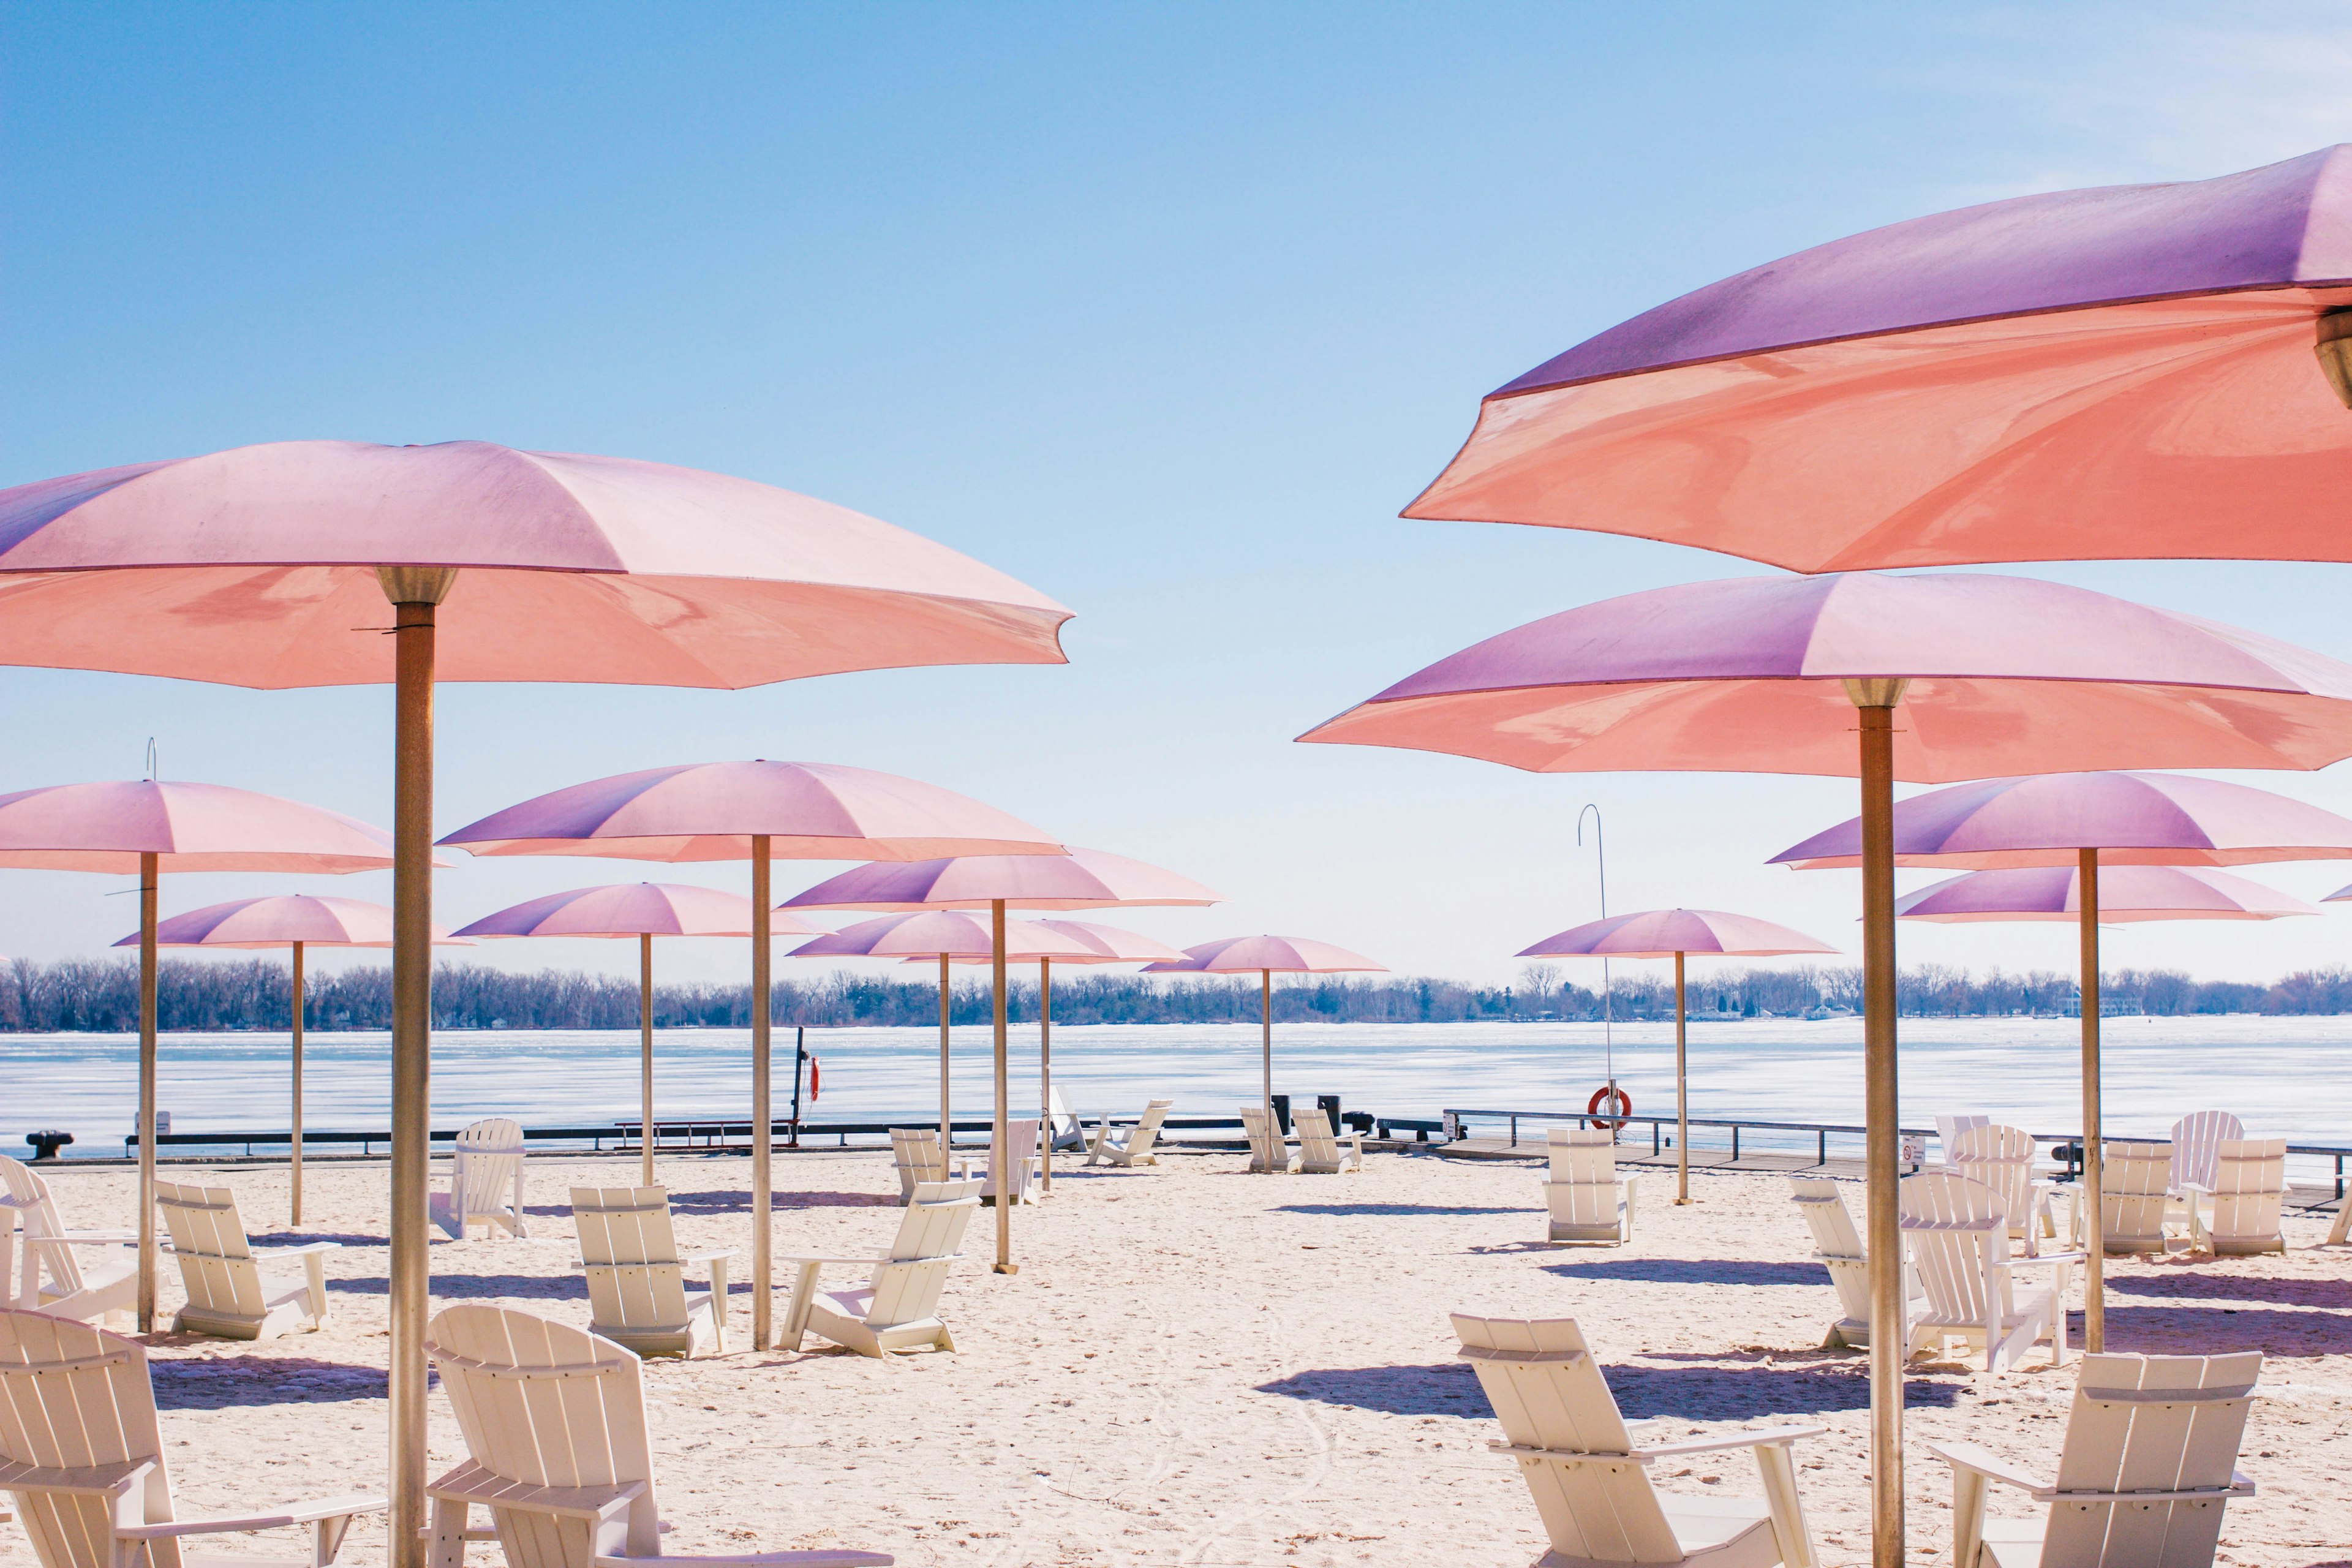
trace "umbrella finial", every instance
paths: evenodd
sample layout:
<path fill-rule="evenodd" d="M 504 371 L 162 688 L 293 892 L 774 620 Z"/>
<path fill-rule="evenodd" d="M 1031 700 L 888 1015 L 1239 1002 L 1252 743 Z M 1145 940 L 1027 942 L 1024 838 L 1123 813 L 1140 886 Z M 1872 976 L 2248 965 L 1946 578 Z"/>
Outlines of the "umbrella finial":
<path fill-rule="evenodd" d="M 2352 409 L 2352 309 L 2341 309 L 2323 314 L 2317 319 L 2315 352 L 2323 372 L 2338 400 Z"/>

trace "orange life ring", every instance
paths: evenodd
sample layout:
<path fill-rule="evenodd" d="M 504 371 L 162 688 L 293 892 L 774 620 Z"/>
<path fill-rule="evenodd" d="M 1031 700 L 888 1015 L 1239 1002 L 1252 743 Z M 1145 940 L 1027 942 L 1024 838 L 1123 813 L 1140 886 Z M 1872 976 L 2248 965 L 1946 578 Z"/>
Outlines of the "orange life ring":
<path fill-rule="evenodd" d="M 1632 1106 L 1629 1095 L 1621 1088 L 1605 1085 L 1592 1094 L 1588 1103 L 1588 1117 L 1591 1118 L 1591 1125 L 1612 1131 L 1622 1129 L 1630 1116 Z M 1618 1120 L 1610 1120 L 1598 1115 L 1605 1102 L 1613 1095 L 1615 1100 L 1614 1113 Z"/>

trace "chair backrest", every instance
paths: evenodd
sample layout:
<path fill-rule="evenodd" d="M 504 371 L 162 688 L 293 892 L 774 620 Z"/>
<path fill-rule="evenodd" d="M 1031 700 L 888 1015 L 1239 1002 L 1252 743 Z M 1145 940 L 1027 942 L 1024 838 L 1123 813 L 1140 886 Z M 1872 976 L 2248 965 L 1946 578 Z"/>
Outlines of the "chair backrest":
<path fill-rule="evenodd" d="M 1549 1128 L 1546 1133 L 1550 1181 L 1583 1184 L 1614 1184 L 1614 1132 L 1610 1129 L 1592 1127 Z"/>
<path fill-rule="evenodd" d="M 1293 1110 L 1293 1125 L 1299 1141 L 1302 1162 L 1312 1164 L 1336 1163 L 1339 1158 L 1339 1152 L 1333 1131 L 1321 1107 L 1299 1107 Z"/>
<path fill-rule="evenodd" d="M 1041 1122 L 1037 1118 L 1006 1121 L 1006 1149 L 999 1149 L 992 1134 L 989 1160 L 989 1184 L 1000 1194 L 1006 1193 L 1007 1169 L 1011 1171 L 1010 1196 L 1017 1198 L 1025 1191 L 1038 1150 Z"/>
<path fill-rule="evenodd" d="M 1810 1225 L 1818 1255 L 1826 1258 L 1860 1261 L 1865 1258 L 1864 1244 L 1858 1232 L 1837 1183 L 1826 1177 L 1790 1177 L 1792 1196 Z"/>
<path fill-rule="evenodd" d="M 258 1272 L 232 1188 L 156 1181 L 156 1203 L 165 1221 L 191 1309 L 257 1317 L 267 1312 Z"/>
<path fill-rule="evenodd" d="M 1978 1128 L 1991 1124 L 1991 1118 L 1987 1115 L 1962 1114 L 1958 1115 L 1940 1115 L 1934 1118 L 1937 1131 L 1940 1150 L 1945 1160 L 1950 1161 L 1958 1139 L 1964 1133 Z"/>
<path fill-rule="evenodd" d="M 507 1118 L 482 1119 L 462 1129 L 456 1137 L 453 1195 L 461 1203 L 464 1215 L 488 1215 L 507 1207 L 526 1143 L 520 1123 Z"/>
<path fill-rule="evenodd" d="M 1512 1448 L 1527 1453 L 1570 1455 L 1626 1455 L 1633 1446 L 1622 1415 L 1573 1319 L 1496 1319 L 1454 1313 L 1451 1319 L 1462 1346 L 1458 1356 L 1471 1364 Z M 1522 1465 L 1555 1556 L 1570 1561 L 1675 1563 L 1685 1558 L 1652 1488 L 1644 1466 L 1629 1462 L 1619 1465 Z"/>
<path fill-rule="evenodd" d="M 2085 1354 L 2054 1484 L 2063 1492 L 2212 1490 L 2230 1487 L 2263 1357 L 2251 1352 L 2205 1357 Z M 2043 1563 L 2121 1568 L 2147 1564 L 2210 1564 L 2224 1512 L 2221 1499 L 2197 1500 L 2055 1503 L 2045 1531 Z"/>
<path fill-rule="evenodd" d="M 0 1155 L 0 1200 L 5 1200 L 10 1212 L 0 1216 L 0 1225 L 23 1224 L 26 1252 L 20 1274 L 27 1307 L 37 1305 L 39 1271 L 45 1267 L 59 1294 L 69 1294 L 84 1289 L 85 1283 L 73 1247 L 59 1240 L 66 1229 L 44 1177 L 19 1161 Z M 13 1287 L 0 1280 L 0 1301 L 5 1301 Z"/>
<path fill-rule="evenodd" d="M 901 1171 L 913 1173 L 919 1181 L 935 1181 L 944 1178 L 946 1169 L 936 1129 L 891 1129 L 890 1132 L 895 1167 Z"/>
<path fill-rule="evenodd" d="M 2212 1187 L 2212 1233 L 2224 1237 L 2269 1237 L 2278 1234 L 2285 1184 L 2285 1139 L 2258 1140 L 2225 1140 L 2217 1146 Z"/>
<path fill-rule="evenodd" d="M 2233 1114 L 2217 1110 L 2199 1111 L 2176 1122 L 2172 1130 L 2172 1154 L 2171 1184 L 2175 1190 L 2190 1184 L 2210 1188 L 2212 1184 L 2214 1158 L 2221 1142 L 2244 1139 L 2243 1123 Z"/>
<path fill-rule="evenodd" d="M 2163 1197 L 2167 1192 L 2174 1152 L 2169 1143 L 2147 1142 L 2107 1142 L 2102 1145 L 2101 1192 L 2107 1197 Z"/>
<path fill-rule="evenodd" d="M 628 1556 L 653 1556 L 657 1550 L 653 1466 L 646 1429 L 639 1357 L 620 1345 L 583 1330 L 511 1309 L 472 1303 L 448 1307 L 431 1319 L 425 1348 L 453 1407 L 472 1461 L 501 1479 L 530 1487 L 583 1488 L 644 1481 L 648 1489 L 630 1514 Z M 591 1568 L 588 1534 L 568 1531 L 502 1529 L 510 1568 Z M 577 1542 L 577 1561 L 563 1550 L 565 1541 Z"/>
<path fill-rule="evenodd" d="M 1263 1169 L 1279 1170 L 1286 1167 L 1288 1157 L 1285 1144 L 1263 1105 L 1247 1105 L 1237 1108 L 1252 1147 L 1253 1163 Z"/>
<path fill-rule="evenodd" d="M 688 1322 L 685 1283 L 665 1186 L 608 1188 L 575 1186 L 571 1189 L 572 1206 L 587 1280 L 593 1321 L 598 1324 L 636 1330 L 680 1327 Z"/>
<path fill-rule="evenodd" d="M 1959 1131 L 1945 1147 L 1947 1162 L 1964 1176 L 1993 1189 L 2015 1229 L 2028 1223 L 2033 1177 L 2033 1162 L 2037 1145 L 2032 1135 L 2018 1128 L 1988 1122 Z"/>
<path fill-rule="evenodd" d="M 902 1216 L 898 1235 L 871 1276 L 866 1323 L 877 1331 L 933 1317 L 965 1229 L 980 1203 L 980 1182 L 969 1180 L 919 1184 Z"/>
<path fill-rule="evenodd" d="M 1083 1137 L 1083 1129 L 1078 1118 L 1068 1108 L 1058 1087 L 1050 1089 L 1048 1099 L 1049 1120 L 1053 1136 L 1057 1141 L 1075 1135 Z"/>
<path fill-rule="evenodd" d="M 69 1320 L 26 1310 L 0 1310 L 0 1461 L 47 1469 L 122 1468 L 151 1463 L 138 1509 L 140 1521 L 161 1524 L 174 1518 L 145 1350 L 136 1342 Z M 103 1495 L 81 1495 L 29 1489 L 20 1490 L 20 1517 L 42 1568 L 114 1568 L 112 1499 Z M 144 1568 L 181 1568 L 178 1541 L 165 1537 L 147 1543 Z"/>
<path fill-rule="evenodd" d="M 1982 1184 L 1948 1173 L 1934 1172 L 1906 1178 L 1898 1183 L 1900 1227 L 1934 1320 L 1972 1323 L 1986 1321 L 1996 1306 L 2003 1321 L 2011 1314 L 2013 1301 L 2007 1270 L 1993 1267 L 2008 1260 L 2008 1214 L 1999 1195 Z"/>
<path fill-rule="evenodd" d="M 1130 1133 L 1125 1147 L 1130 1156 L 1139 1156 L 1150 1152 L 1173 1104 L 1172 1099 L 1150 1100 L 1139 1121 Z"/>

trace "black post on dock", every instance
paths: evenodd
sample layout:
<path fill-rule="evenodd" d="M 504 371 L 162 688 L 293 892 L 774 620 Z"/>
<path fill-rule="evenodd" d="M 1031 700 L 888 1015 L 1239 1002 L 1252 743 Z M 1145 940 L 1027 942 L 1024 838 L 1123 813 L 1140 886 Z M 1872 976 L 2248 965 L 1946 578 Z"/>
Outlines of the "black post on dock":
<path fill-rule="evenodd" d="M 798 1148 L 800 1141 L 801 1104 L 801 1089 L 805 1062 L 804 1026 L 795 1026 L 795 1074 L 793 1093 L 791 1147 Z"/>

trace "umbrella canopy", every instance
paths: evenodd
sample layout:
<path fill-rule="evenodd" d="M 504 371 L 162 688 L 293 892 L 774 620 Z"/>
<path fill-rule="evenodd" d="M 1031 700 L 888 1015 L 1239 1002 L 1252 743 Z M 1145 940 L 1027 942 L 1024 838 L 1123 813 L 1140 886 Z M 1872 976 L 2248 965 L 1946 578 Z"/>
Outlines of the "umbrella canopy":
<path fill-rule="evenodd" d="M 680 862 L 749 858 L 754 836 L 766 836 L 770 853 L 778 858 L 918 861 L 945 855 L 1062 855 L 1065 847 L 1039 829 L 966 796 L 896 775 L 837 764 L 758 761 L 658 767 L 572 785 L 518 804 L 445 836 L 440 841 L 484 856 L 553 854 Z"/>
<path fill-rule="evenodd" d="M 1751 917 L 1712 910 L 1675 909 L 1615 916 L 1569 929 L 1521 951 L 1517 956 L 1598 956 L 1663 959 L 1682 954 L 1736 956 L 1767 956 L 1833 952 L 1837 950 L 1794 930 Z"/>
<path fill-rule="evenodd" d="M 247 447 L 191 458 L 134 464 L 0 490 L 0 663 L 146 673 L 261 688 L 382 682 L 394 679 L 394 639 L 376 635 L 385 610 L 379 565 L 458 569 L 436 617 L 436 679 L 586 682 L 737 689 L 828 672 L 939 664 L 1063 662 L 1056 630 L 1070 612 L 1013 579 L 920 536 L 834 504 L 741 479 L 626 458 L 522 451 L 476 440 L 404 447 L 319 439 Z M 95 568 L 134 569 L 120 580 Z"/>
<path fill-rule="evenodd" d="M 1171 945 L 1135 931 L 1097 923 L 1066 921 L 1041 921 L 1020 923 L 1055 933 L 1075 944 L 1076 951 L 1035 955 L 1045 963 L 1088 964 L 1182 963 L 1185 954 Z M 950 954 L 950 962 L 961 966 L 990 963 L 988 955 Z M 907 963 L 929 963 L 931 955 L 908 957 Z"/>
<path fill-rule="evenodd" d="M 2101 921 L 2120 922 L 2189 920 L 2266 920 L 2322 913 L 2315 905 L 2222 871 L 2182 867 L 2128 865 L 2100 868 L 2097 874 L 2095 916 Z M 2075 921 L 2084 911 L 2081 872 L 2069 865 L 1975 871 L 1935 884 L 1897 900 L 1899 918 L 1946 923 L 2027 921 Z"/>
<path fill-rule="evenodd" d="M 2168 765 L 2318 768 L 2352 752 L 2352 667 L 2251 632 L 2053 583 L 1997 575 L 1857 574 L 1811 578 L 1735 578 L 1645 591 L 1545 617 L 1444 658 L 1300 737 L 1304 741 L 1408 747 L 1477 757 L 1534 771 L 1712 770 L 1852 775 L 1856 770 L 1850 680 L 1907 679 L 1904 726 L 1893 738 L 1895 776 L 1929 783 L 2044 769 Z"/>
<path fill-rule="evenodd" d="M 2207 557 L 2347 560 L 2352 542 L 2338 521 L 2352 427 L 2326 370 L 2352 300 L 2352 147 L 2341 145 L 2217 180 L 2032 195 L 1899 223 L 1810 249 L 1703 288 L 1602 332 L 1489 395 L 1465 447 L 1405 515 L 1555 525 L 1691 543 L 1801 571 L 2047 559 Z"/>
<path fill-rule="evenodd" d="M 612 938 L 665 936 L 749 937 L 752 931 L 751 901 L 739 894 L 696 885 L 642 882 L 577 889 L 529 900 L 481 918 L 460 929 L 458 935 L 469 937 L 556 937 Z M 817 930 L 788 916 L 771 915 L 771 931 L 781 934 L 808 934 Z"/>
<path fill-rule="evenodd" d="M 389 947 L 393 941 L 391 907 L 361 900 L 310 895 L 280 895 L 234 900 L 205 907 L 161 921 L 156 929 L 157 945 L 242 949 L 268 949 L 295 944 L 348 947 Z M 436 944 L 474 945 L 437 925 L 433 928 Z M 140 933 L 131 933 L 114 943 L 119 947 L 138 946 Z"/>
<path fill-rule="evenodd" d="M 837 932 L 822 934 L 791 952 L 793 957 L 903 957 L 994 962 L 995 952 L 989 923 L 958 911 L 932 910 L 862 921 Z M 1040 922 L 1007 921 L 1004 956 L 1009 961 L 1033 962 L 1041 958 L 1086 960 L 1090 950 L 1076 940 L 1052 931 Z"/>
<path fill-rule="evenodd" d="M 1151 963 L 1143 973 L 1212 973 L 1385 972 L 1385 966 L 1336 945 L 1307 939 L 1259 935 L 1225 939 L 1184 949 L 1181 961 Z"/>
<path fill-rule="evenodd" d="M 1911 797 L 1895 804 L 1894 823 L 1895 865 L 1986 868 L 2075 864 L 2080 850 L 2097 850 L 2103 865 L 2231 866 L 2280 860 L 2352 858 L 2352 820 L 2290 797 L 2233 783 L 2158 772 L 2048 774 L 1981 780 Z M 1860 864 L 1862 824 L 1857 816 L 1775 855 L 1772 862 L 1811 870 Z"/>
<path fill-rule="evenodd" d="M 1221 901 L 1222 896 L 1173 872 L 1104 851 L 1071 847 L 1064 857 L 970 855 L 904 864 L 873 863 L 839 874 L 785 901 L 784 909 L 834 908 L 896 911 L 929 909 L 982 909 L 1001 899 L 1009 908 L 1063 910 L 1118 906 L 1203 906 Z"/>
<path fill-rule="evenodd" d="M 153 855 L 158 872 L 232 871 L 341 873 L 383 868 L 394 860 L 391 835 L 341 814 L 251 791 L 222 785 L 148 780 L 47 786 L 0 795 L 0 867 L 136 874 L 142 870 L 142 856 Z"/>

